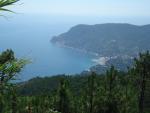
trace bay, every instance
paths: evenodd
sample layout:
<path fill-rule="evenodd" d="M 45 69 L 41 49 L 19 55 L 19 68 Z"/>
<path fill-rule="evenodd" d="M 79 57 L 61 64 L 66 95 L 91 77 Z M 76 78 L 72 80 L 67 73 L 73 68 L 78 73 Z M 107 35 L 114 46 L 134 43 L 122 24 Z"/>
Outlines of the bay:
<path fill-rule="evenodd" d="M 21 17 L 21 15 L 18 17 L 7 20 L 3 19 L 1 19 L 0 24 L 0 52 L 1 52 L 7 49 L 12 49 L 15 53 L 17 57 L 22 58 L 30 59 L 33 63 L 28 64 L 25 68 L 19 75 L 17 78 L 22 81 L 30 79 L 37 76 L 43 77 L 44 76 L 50 76 L 60 74 L 74 74 L 82 72 L 82 71 L 87 69 L 93 65 L 92 58 L 93 60 L 94 56 L 81 52 L 71 49 L 58 47 L 50 42 L 51 37 L 67 31 L 73 24 L 60 22 L 60 23 L 55 22 L 55 23 L 49 18 L 32 17 L 32 15 L 30 18 L 26 17 Z"/>

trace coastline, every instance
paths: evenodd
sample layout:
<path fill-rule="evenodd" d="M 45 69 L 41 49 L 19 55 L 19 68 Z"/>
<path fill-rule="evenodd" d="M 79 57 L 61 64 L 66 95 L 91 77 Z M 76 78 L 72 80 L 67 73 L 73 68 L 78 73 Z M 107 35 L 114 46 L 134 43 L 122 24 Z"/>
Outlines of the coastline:
<path fill-rule="evenodd" d="M 53 44 L 57 45 L 58 47 L 71 49 L 76 51 L 91 55 L 92 55 L 96 58 L 91 59 L 91 60 L 94 64 L 95 65 L 100 65 L 105 66 L 107 62 L 108 61 L 112 58 L 113 58 L 115 57 L 111 57 L 103 56 L 98 53 L 88 51 L 84 49 L 80 49 L 66 45 L 58 42 L 50 42 Z"/>
<path fill-rule="evenodd" d="M 57 42 L 50 42 L 53 44 L 57 45 L 59 47 L 71 49 L 77 51 L 87 54 L 94 55 L 92 56 L 99 57 L 100 55 L 100 54 L 95 52 L 84 50 L 86 49 L 80 49 L 70 46 Z"/>

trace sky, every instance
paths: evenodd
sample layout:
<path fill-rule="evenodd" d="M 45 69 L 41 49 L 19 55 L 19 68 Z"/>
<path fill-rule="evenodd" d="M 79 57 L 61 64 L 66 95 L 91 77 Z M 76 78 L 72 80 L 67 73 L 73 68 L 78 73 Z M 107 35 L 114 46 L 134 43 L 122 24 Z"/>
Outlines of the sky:
<path fill-rule="evenodd" d="M 7 8 L 12 10 L 18 14 L 22 14 L 20 15 L 15 15 L 6 13 L 5 15 L 9 14 L 8 15 L 7 18 L 12 21 L 13 19 L 11 18 L 16 18 L 16 22 L 23 20 L 33 20 L 33 22 L 40 22 L 38 21 L 46 22 L 47 20 L 51 20 L 51 23 L 60 23 L 73 25 L 80 24 L 90 24 L 111 23 L 128 23 L 132 24 L 141 25 L 150 24 L 150 0 L 21 0 L 14 5 L 7 7 Z M 0 19 L 3 24 L 5 20 L 1 19 Z"/>
<path fill-rule="evenodd" d="M 19 13 L 35 14 L 39 14 L 58 15 L 66 15 L 87 16 L 85 15 L 92 16 L 98 16 L 96 15 L 105 16 L 129 16 L 127 17 L 134 16 L 132 17 L 137 16 L 150 17 L 150 9 L 149 4 L 150 6 L 150 0 L 20 0 L 17 4 L 12 6 L 12 10 L 13 9 Z"/>

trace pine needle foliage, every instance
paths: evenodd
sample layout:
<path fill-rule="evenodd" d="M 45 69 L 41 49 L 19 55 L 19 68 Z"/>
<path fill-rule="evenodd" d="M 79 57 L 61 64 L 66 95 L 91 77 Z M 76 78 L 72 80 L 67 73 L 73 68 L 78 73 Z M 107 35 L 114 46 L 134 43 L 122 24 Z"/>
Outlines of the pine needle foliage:
<path fill-rule="evenodd" d="M 15 3 L 19 1 L 20 0 L 0 0 L 0 11 L 3 11 L 14 12 L 10 10 L 5 8 L 7 6 L 13 5 Z"/>

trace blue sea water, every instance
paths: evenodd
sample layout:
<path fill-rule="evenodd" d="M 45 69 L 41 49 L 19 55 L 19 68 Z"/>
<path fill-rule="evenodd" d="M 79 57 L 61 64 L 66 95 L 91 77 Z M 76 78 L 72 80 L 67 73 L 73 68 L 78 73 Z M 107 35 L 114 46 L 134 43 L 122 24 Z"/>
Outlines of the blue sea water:
<path fill-rule="evenodd" d="M 27 65 L 23 71 L 19 74 L 18 79 L 22 80 L 22 81 L 30 79 L 37 76 L 50 76 L 60 74 L 74 74 L 79 73 L 95 64 L 91 60 L 95 58 L 95 56 L 74 50 L 66 48 L 62 48 L 57 46 L 50 43 L 50 38 L 51 40 L 52 36 L 58 35 L 67 31 L 73 26 L 77 25 L 78 24 L 89 24 L 112 23 L 129 23 L 139 25 L 141 25 L 149 23 L 149 18 L 136 18 L 112 17 L 105 17 L 99 16 L 95 17 L 83 16 L 70 16 L 58 15 L 60 16 L 54 15 L 42 15 L 20 14 L 9 14 L 12 16 L 5 16 L 8 18 L 2 18 L 4 17 L 0 16 L 0 52 L 1 52 L 7 49 L 13 49 L 17 57 L 31 59 L 32 63 Z"/>
<path fill-rule="evenodd" d="M 50 76 L 60 74 L 72 74 L 79 73 L 93 65 L 92 59 L 94 56 L 74 50 L 70 49 L 64 48 L 59 47 L 51 43 L 50 42 L 51 37 L 67 31 L 74 24 L 56 23 L 58 22 L 53 23 L 51 19 L 52 18 L 41 18 L 37 16 L 37 17 L 32 16 L 28 18 L 24 17 L 20 17 L 22 16 L 20 14 L 19 17 L 15 18 L 11 18 L 8 20 L 4 19 L 0 19 L 0 53 L 8 48 L 11 48 L 15 53 L 17 57 L 31 59 L 32 63 L 27 65 L 19 75 L 18 78 L 22 81 L 30 79 L 37 76 Z"/>

